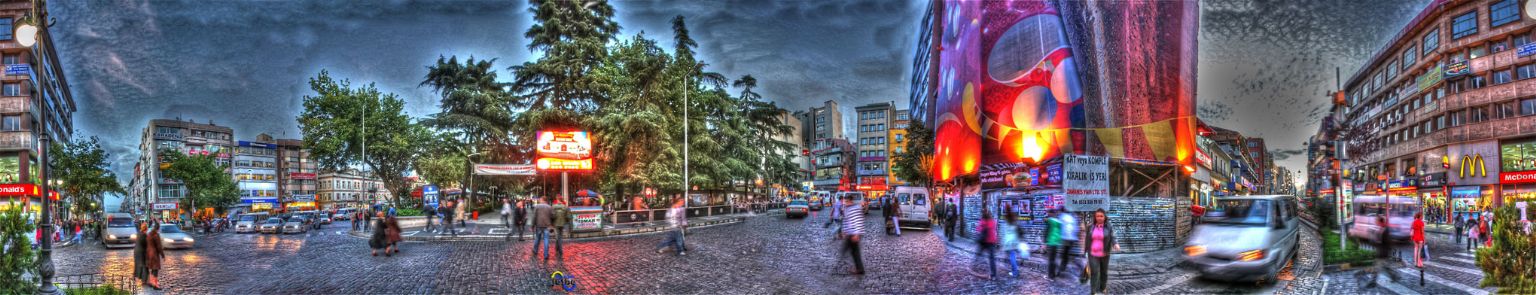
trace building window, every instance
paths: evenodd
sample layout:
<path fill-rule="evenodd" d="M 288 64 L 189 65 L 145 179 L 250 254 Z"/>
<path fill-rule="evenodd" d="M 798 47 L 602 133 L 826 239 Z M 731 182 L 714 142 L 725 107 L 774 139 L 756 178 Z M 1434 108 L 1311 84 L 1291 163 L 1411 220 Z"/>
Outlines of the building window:
<path fill-rule="evenodd" d="M 14 31 L 13 26 L 13 19 L 7 17 L 5 18 L 0 18 L 0 40 L 12 40 Z"/>
<path fill-rule="evenodd" d="M 5 54 L 2 59 L 1 57 L 0 59 L 0 63 L 7 64 L 19 64 L 19 55 L 15 54 Z"/>
<path fill-rule="evenodd" d="M 1477 19 L 1477 11 L 1475 10 L 1455 17 L 1452 24 L 1452 39 L 1455 40 L 1475 34 L 1478 30 L 1476 19 Z"/>
<path fill-rule="evenodd" d="M 20 87 L 20 83 L 3 83 L 3 89 L 0 89 L 0 95 L 7 96 L 20 96 L 21 94 Z"/>
<path fill-rule="evenodd" d="M 1469 118 L 1468 122 L 1472 123 L 1476 123 L 1486 121 L 1489 119 L 1488 108 L 1484 106 L 1480 106 L 1476 107 L 1468 108 L 1469 114 Z"/>
<path fill-rule="evenodd" d="M 1536 115 L 1536 98 L 1528 98 L 1520 101 L 1520 115 L 1523 116 Z"/>
<path fill-rule="evenodd" d="M 21 117 L 16 115 L 7 115 L 0 119 L 0 131 L 21 131 Z"/>
<path fill-rule="evenodd" d="M 1429 31 L 1422 39 L 1423 46 L 1422 53 L 1424 55 L 1432 54 L 1431 53 L 1438 49 L 1439 34 L 1438 27 L 1431 29 Z"/>
<path fill-rule="evenodd" d="M 1417 53 L 1414 46 L 1409 46 L 1402 55 L 1402 64 L 1401 66 L 1404 71 L 1411 67 L 1416 63 Z"/>
<path fill-rule="evenodd" d="M 1536 64 L 1526 64 L 1516 68 L 1516 79 L 1521 80 L 1529 79 L 1535 77 L 1536 77 Z"/>
<path fill-rule="evenodd" d="M 1490 17 L 1490 28 L 1496 27 L 1513 22 L 1518 20 L 1519 10 L 1516 0 L 1505 0 L 1489 5 Z"/>
<path fill-rule="evenodd" d="M 1495 105 L 1495 111 L 1494 115 L 1496 119 L 1501 119 L 1513 117 L 1516 115 L 1516 107 L 1515 102 L 1508 102 L 1506 103 L 1500 103 Z"/>
<path fill-rule="evenodd" d="M 1508 39 L 1501 39 L 1490 42 L 1489 46 L 1494 53 L 1502 52 L 1503 51 L 1508 50 Z"/>
<path fill-rule="evenodd" d="M 1513 46 L 1518 48 L 1518 47 L 1530 43 L 1529 33 L 1527 32 L 1518 34 L 1513 37 Z"/>
<path fill-rule="evenodd" d="M 1511 72 L 1508 70 L 1495 71 L 1492 76 L 1494 85 L 1498 85 L 1508 83 L 1512 81 Z"/>

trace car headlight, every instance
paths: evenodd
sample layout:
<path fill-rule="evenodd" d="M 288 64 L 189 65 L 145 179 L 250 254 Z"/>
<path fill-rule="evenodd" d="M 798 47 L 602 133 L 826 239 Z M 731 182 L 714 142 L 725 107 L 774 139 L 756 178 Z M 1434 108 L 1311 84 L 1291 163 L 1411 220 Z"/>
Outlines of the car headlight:
<path fill-rule="evenodd" d="M 175 240 L 174 239 L 166 238 L 162 238 L 162 240 L 164 243 L 168 243 L 175 242 Z"/>
<path fill-rule="evenodd" d="M 108 239 L 117 239 L 117 236 L 109 234 L 108 236 L 107 234 Z"/>
<path fill-rule="evenodd" d="M 1240 261 L 1254 261 L 1259 260 L 1264 258 L 1264 250 L 1253 250 L 1240 253 L 1238 259 Z"/>
<path fill-rule="evenodd" d="M 135 233 L 136 234 L 131 234 L 129 237 L 129 239 L 135 239 L 137 238 L 137 234 Z"/>
<path fill-rule="evenodd" d="M 1187 256 L 1197 256 L 1206 253 L 1206 247 L 1199 245 L 1192 245 L 1190 246 L 1186 246 L 1184 250 Z"/>

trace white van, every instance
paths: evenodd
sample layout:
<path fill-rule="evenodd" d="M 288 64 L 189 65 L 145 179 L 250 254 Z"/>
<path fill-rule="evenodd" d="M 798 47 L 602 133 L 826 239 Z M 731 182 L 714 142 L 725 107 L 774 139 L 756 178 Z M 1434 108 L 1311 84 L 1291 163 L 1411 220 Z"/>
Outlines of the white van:
<path fill-rule="evenodd" d="M 899 186 L 894 188 L 892 195 L 900 203 L 900 213 L 898 221 L 902 225 L 911 224 L 920 224 L 925 228 L 931 227 L 930 213 L 931 207 L 929 203 L 929 193 L 927 189 L 923 187 L 905 186 Z"/>

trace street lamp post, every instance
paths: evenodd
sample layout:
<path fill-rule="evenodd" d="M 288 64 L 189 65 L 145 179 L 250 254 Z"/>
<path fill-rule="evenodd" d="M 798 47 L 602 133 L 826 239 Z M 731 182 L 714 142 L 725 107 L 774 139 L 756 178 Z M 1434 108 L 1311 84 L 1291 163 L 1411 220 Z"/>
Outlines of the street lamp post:
<path fill-rule="evenodd" d="M 48 126 L 50 110 L 45 109 L 41 113 L 42 117 L 38 126 L 38 137 L 41 171 L 39 181 L 41 188 L 41 197 L 43 204 L 39 225 L 44 238 L 40 239 L 39 264 L 40 285 L 39 292 L 48 294 L 63 293 L 52 283 L 55 273 L 55 268 L 51 255 L 53 242 L 51 238 L 53 234 L 52 221 L 53 202 L 51 198 L 49 182 L 49 146 Z M 27 13 L 19 23 L 15 31 L 15 36 L 18 43 L 31 51 L 32 64 L 41 64 L 38 48 L 33 46 L 37 43 L 39 33 L 44 29 L 33 24 L 32 13 Z M 50 105 L 47 101 L 47 97 L 38 97 L 36 88 L 41 88 L 45 91 L 51 91 L 52 87 L 34 87 L 32 97 L 42 99 L 36 105 L 46 108 Z M 33 1 L 31 11 L 40 11 L 36 7 L 38 3 Z M 48 82 L 32 79 L 33 83 Z"/>

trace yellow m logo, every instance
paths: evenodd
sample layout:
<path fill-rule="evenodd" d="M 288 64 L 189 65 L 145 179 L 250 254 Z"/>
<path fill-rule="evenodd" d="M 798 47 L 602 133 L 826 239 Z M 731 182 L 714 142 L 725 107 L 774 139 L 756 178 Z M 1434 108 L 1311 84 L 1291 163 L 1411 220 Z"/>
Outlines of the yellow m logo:
<path fill-rule="evenodd" d="M 1471 175 L 1474 177 L 1479 177 L 1479 172 L 1481 172 L 1481 177 L 1487 177 L 1486 164 L 1480 154 L 1476 155 L 1468 156 L 1463 156 L 1461 159 L 1461 166 L 1459 170 L 1459 177 L 1464 178 L 1468 176 L 1469 165 L 1471 165 Z"/>

